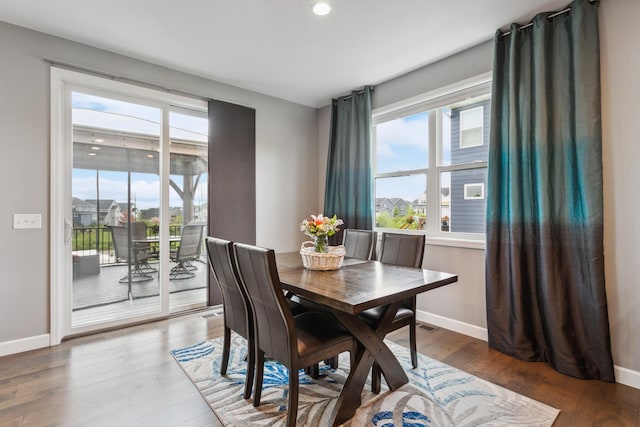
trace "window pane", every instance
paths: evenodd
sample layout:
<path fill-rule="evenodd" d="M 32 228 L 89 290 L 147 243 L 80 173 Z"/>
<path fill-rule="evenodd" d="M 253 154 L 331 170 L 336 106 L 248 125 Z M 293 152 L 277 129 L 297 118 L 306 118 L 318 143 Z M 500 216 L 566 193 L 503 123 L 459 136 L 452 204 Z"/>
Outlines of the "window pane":
<path fill-rule="evenodd" d="M 170 280 L 181 281 L 181 289 L 206 289 L 208 272 L 203 236 L 207 235 L 206 227 L 208 220 L 208 120 L 206 115 L 190 114 L 170 111 L 170 178 L 171 182 L 169 231 L 171 247 L 170 259 L 174 262 L 170 275 Z M 171 310 L 182 303 L 179 298 L 170 299 Z M 206 293 L 202 293 L 202 302 L 206 302 Z M 177 250 L 180 245 L 181 251 Z"/>
<path fill-rule="evenodd" d="M 440 173 L 440 193 L 441 231 L 468 233 L 485 233 L 485 214 L 486 202 L 485 195 L 487 168 L 482 168 L 463 170 Z"/>
<path fill-rule="evenodd" d="M 442 143 L 442 154 L 440 164 L 445 166 L 470 163 L 487 160 L 488 153 L 490 101 L 487 95 L 447 106 L 441 109 Z"/>
<path fill-rule="evenodd" d="M 424 169 L 428 167 L 428 144 L 429 120 L 427 111 L 394 120 L 375 125 L 377 173 Z"/>
<path fill-rule="evenodd" d="M 71 327 L 79 327 L 104 321 L 132 317 L 140 314 L 140 307 L 132 304 L 116 309 L 110 308 L 112 304 L 132 298 L 151 296 L 160 292 L 160 284 L 157 273 L 160 254 L 157 243 L 147 242 L 159 225 L 158 210 L 160 204 L 159 141 L 162 113 L 160 109 L 134 103 L 77 92 L 71 93 L 73 146 L 72 193 L 73 235 L 72 245 L 73 279 L 72 293 L 73 309 Z M 161 311 L 160 299 L 148 299 L 144 310 Z M 104 307 L 98 319 L 87 310 L 98 306 Z"/>
<path fill-rule="evenodd" d="M 409 176 L 376 179 L 376 227 L 418 230 L 425 230 L 426 214 L 426 174 L 418 174 Z"/>

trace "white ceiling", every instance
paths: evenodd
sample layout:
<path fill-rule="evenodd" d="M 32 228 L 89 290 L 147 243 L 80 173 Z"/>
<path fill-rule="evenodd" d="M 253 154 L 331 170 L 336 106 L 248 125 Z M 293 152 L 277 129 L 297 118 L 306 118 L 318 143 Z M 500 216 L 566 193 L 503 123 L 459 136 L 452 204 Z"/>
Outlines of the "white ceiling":
<path fill-rule="evenodd" d="M 331 99 L 367 84 L 378 84 L 492 38 L 497 27 L 505 29 L 511 22 L 526 23 L 539 11 L 560 10 L 570 0 L 327 0 L 334 10 L 326 17 L 315 16 L 310 9 L 315 0 L 63 0 L 1 0 L 0 5 L 0 20 L 211 79 L 313 107 L 325 106 Z"/>

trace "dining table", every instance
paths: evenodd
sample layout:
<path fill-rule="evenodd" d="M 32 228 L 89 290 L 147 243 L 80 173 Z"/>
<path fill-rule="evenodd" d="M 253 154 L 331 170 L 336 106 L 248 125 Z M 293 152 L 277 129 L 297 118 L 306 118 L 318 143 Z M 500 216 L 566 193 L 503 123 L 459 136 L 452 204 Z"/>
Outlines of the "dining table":
<path fill-rule="evenodd" d="M 310 270 L 305 268 L 299 252 L 276 253 L 276 260 L 280 282 L 283 289 L 321 305 L 332 313 L 357 340 L 357 346 L 354 365 L 350 367 L 349 373 L 332 413 L 332 425 L 337 426 L 351 419 L 361 402 L 361 395 L 374 362 L 377 363 L 390 389 L 395 390 L 409 382 L 408 377 L 397 358 L 384 341 L 386 333 L 403 300 L 424 292 L 456 282 L 459 277 L 455 274 L 431 270 L 386 264 L 378 261 L 367 261 L 345 257 L 341 267 L 335 270 Z M 370 325 L 357 315 L 368 309 L 381 306 L 386 308 L 377 325 Z"/>

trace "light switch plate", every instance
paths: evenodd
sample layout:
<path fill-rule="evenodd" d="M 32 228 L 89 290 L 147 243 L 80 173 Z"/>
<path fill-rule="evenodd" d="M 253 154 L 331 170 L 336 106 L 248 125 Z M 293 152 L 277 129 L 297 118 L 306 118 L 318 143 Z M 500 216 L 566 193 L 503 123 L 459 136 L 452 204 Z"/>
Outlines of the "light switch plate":
<path fill-rule="evenodd" d="M 42 228 L 42 219 L 41 214 L 13 214 L 13 229 L 38 229 Z"/>

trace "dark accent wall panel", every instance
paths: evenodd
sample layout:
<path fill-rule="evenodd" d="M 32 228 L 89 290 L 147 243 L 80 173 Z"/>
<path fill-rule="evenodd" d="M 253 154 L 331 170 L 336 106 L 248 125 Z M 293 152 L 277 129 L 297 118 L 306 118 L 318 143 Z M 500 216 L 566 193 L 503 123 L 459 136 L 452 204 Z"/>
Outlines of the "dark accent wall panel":
<path fill-rule="evenodd" d="M 256 182 L 255 127 L 255 109 L 212 99 L 209 103 L 209 214 L 208 235 L 218 237 L 237 242 L 256 244 Z M 216 305 L 222 302 L 218 286 L 214 278 L 210 276 L 209 305 Z"/>

